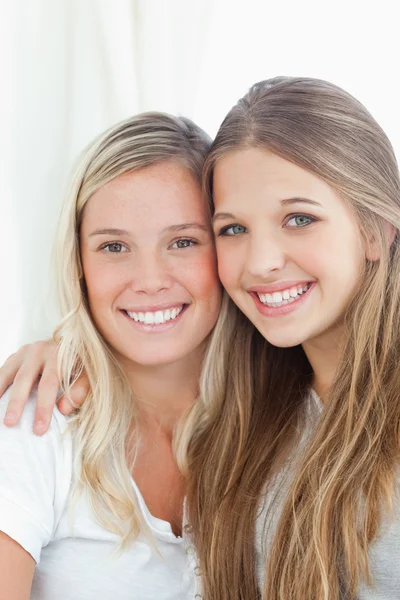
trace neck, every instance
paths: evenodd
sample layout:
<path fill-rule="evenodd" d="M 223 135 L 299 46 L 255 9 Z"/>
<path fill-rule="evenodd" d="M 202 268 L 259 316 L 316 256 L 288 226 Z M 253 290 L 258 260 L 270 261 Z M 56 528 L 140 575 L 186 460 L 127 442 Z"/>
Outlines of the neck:
<path fill-rule="evenodd" d="M 171 438 L 176 425 L 181 416 L 191 407 L 197 398 L 199 380 L 204 349 L 198 349 L 183 360 L 171 364 L 144 366 L 122 359 L 121 363 L 138 403 L 139 410 L 138 422 L 142 428 L 151 429 L 156 429 L 163 432 L 167 437 Z"/>
<path fill-rule="evenodd" d="M 339 362 L 343 343 L 343 327 L 337 327 L 333 330 L 328 332 L 322 336 L 306 342 L 302 345 L 313 370 L 313 387 L 320 398 L 323 401 L 332 385 Z"/>

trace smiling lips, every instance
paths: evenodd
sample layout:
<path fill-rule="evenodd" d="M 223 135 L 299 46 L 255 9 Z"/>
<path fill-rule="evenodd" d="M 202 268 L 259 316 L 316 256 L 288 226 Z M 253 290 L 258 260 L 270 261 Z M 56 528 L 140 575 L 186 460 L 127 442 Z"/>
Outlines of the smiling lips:
<path fill-rule="evenodd" d="M 264 317 L 281 317 L 293 313 L 305 303 L 317 283 L 314 281 L 303 281 L 299 282 L 291 281 L 279 282 L 267 285 L 254 286 L 247 290 L 255 303 L 257 309 Z"/>
<path fill-rule="evenodd" d="M 125 310 L 126 313 L 133 321 L 141 323 L 145 325 L 160 325 L 177 318 L 184 308 L 184 304 L 177 306 L 162 310 L 141 312 L 143 311 L 139 311 L 138 312 Z"/>
<path fill-rule="evenodd" d="M 293 286 L 287 289 L 279 291 L 275 291 L 272 293 L 267 293 L 263 294 L 257 292 L 257 295 L 261 303 L 269 307 L 279 307 L 293 302 L 298 299 L 304 293 L 306 293 L 311 286 L 311 283 L 307 283 L 309 284 L 303 285 Z"/>

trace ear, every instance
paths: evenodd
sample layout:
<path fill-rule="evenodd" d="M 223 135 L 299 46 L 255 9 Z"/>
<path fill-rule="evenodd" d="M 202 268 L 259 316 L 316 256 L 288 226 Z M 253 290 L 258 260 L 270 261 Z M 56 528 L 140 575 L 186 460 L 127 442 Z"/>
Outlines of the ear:
<path fill-rule="evenodd" d="M 369 237 L 366 237 L 366 259 L 372 262 L 379 260 L 381 256 L 380 245 L 374 235 Z M 386 240 L 389 248 L 391 246 L 396 236 L 397 232 L 396 228 L 389 222 L 385 221 L 383 225 Z"/>

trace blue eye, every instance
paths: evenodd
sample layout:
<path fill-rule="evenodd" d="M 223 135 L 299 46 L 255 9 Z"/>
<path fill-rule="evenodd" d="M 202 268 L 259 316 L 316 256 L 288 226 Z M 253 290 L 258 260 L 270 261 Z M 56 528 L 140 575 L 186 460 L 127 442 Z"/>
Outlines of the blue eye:
<path fill-rule="evenodd" d="M 123 244 L 116 242 L 111 242 L 113 243 L 108 243 L 102 246 L 101 250 L 102 250 L 107 253 L 109 253 L 118 254 L 123 252 L 127 252 L 128 250 Z"/>
<path fill-rule="evenodd" d="M 243 234 L 247 232 L 247 228 L 238 224 L 234 224 L 234 225 L 227 226 L 221 229 L 219 236 L 234 236 Z"/>
<path fill-rule="evenodd" d="M 306 215 L 300 214 L 298 215 L 293 215 L 286 223 L 286 227 L 297 228 L 304 227 L 309 225 L 314 222 L 315 222 L 316 219 Z"/>
<path fill-rule="evenodd" d="M 190 247 L 196 245 L 196 243 L 198 243 L 191 239 L 182 239 L 178 240 L 172 244 L 171 248 L 176 249 L 181 249 Z"/>

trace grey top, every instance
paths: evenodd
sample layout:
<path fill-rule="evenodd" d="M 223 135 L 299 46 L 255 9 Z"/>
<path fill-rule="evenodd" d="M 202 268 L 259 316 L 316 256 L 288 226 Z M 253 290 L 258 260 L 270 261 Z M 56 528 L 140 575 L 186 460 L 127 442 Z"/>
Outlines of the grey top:
<path fill-rule="evenodd" d="M 382 525 L 379 537 L 370 548 L 370 567 L 373 580 L 373 587 L 361 583 L 357 595 L 357 600 L 400 600 L 400 507 L 398 502 L 391 520 L 387 520 Z M 293 477 L 293 469 L 296 461 L 289 461 L 289 465 L 278 474 L 269 490 L 263 495 L 256 526 L 257 560 L 257 568 L 259 584 L 261 589 L 263 585 L 265 564 L 275 531 L 284 499 Z M 304 444 L 322 409 L 318 396 L 313 391 L 310 397 L 309 424 L 299 445 Z"/>

